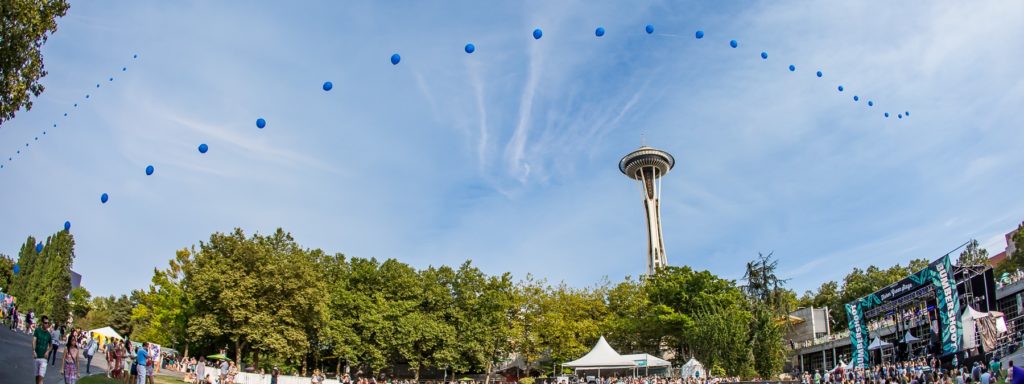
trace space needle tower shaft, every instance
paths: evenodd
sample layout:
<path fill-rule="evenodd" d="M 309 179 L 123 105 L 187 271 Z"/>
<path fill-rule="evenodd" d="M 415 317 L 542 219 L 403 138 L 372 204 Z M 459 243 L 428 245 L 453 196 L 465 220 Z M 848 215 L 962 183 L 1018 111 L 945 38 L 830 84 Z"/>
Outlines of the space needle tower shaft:
<path fill-rule="evenodd" d="M 638 181 L 641 187 L 646 217 L 648 250 L 646 271 L 648 275 L 654 274 L 657 269 L 667 265 L 660 214 L 661 178 L 674 167 L 674 158 L 667 152 L 650 147 L 644 146 L 623 157 L 619 164 L 620 171 L 628 177 Z"/>

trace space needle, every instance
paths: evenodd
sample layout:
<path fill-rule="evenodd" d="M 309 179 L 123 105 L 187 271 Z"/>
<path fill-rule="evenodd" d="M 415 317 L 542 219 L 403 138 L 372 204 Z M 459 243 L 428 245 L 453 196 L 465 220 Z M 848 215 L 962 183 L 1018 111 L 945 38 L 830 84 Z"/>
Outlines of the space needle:
<path fill-rule="evenodd" d="M 667 265 L 667 258 L 665 253 L 660 214 L 661 178 L 674 167 L 674 157 L 667 152 L 647 146 L 643 146 L 625 156 L 619 161 L 619 168 L 621 172 L 632 179 L 639 181 L 642 191 L 648 232 L 647 241 L 648 250 L 647 261 L 647 275 L 653 275 L 657 269 Z"/>

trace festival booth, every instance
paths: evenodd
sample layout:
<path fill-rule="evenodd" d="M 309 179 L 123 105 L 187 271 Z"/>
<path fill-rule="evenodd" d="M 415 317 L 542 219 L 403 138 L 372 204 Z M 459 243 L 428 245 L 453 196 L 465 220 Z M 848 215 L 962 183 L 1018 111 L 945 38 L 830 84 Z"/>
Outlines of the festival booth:
<path fill-rule="evenodd" d="M 123 337 L 119 334 L 113 329 L 108 326 L 106 327 L 99 328 L 88 331 L 91 336 L 106 350 L 106 346 L 111 343 L 115 341 L 123 340 Z"/>
<path fill-rule="evenodd" d="M 708 377 L 703 365 L 698 361 L 691 357 L 680 369 L 680 373 L 682 378 L 694 378 L 699 379 Z"/>
<path fill-rule="evenodd" d="M 645 353 L 643 354 L 638 354 L 620 355 L 625 359 L 633 361 L 636 365 L 635 371 L 638 373 L 642 368 L 644 376 L 648 376 L 652 373 L 656 375 L 666 375 L 671 369 L 671 363 L 667 361 Z"/>
<path fill-rule="evenodd" d="M 591 351 L 579 359 L 563 364 L 564 367 L 574 368 L 577 373 L 582 370 L 593 370 L 597 372 L 597 376 L 600 377 L 602 372 L 614 371 L 619 372 L 626 369 L 632 371 L 639 365 L 632 360 L 625 357 L 616 352 L 607 342 L 602 335 Z"/>

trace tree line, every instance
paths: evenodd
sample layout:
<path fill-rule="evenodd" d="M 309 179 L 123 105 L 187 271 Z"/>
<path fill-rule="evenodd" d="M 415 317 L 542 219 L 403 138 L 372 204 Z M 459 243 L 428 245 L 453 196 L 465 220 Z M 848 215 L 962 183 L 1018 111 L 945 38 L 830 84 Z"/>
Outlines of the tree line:
<path fill-rule="evenodd" d="M 119 296 L 89 298 L 85 291 L 69 295 L 69 310 L 76 313 L 76 323 L 83 328 L 109 326 L 134 340 L 154 342 L 198 357 L 225 349 L 238 364 L 263 368 L 279 366 L 307 372 L 317 367 L 328 371 L 411 376 L 436 375 L 440 372 L 496 374 L 513 366 L 512 356 L 527 368 L 517 375 L 549 375 L 561 373 L 560 364 L 584 355 L 602 334 L 620 353 L 648 353 L 661 357 L 665 351 L 678 365 L 694 356 L 716 374 L 746 377 L 770 377 L 782 371 L 784 315 L 796 299 L 774 275 L 775 262 L 767 255 L 749 263 L 745 285 L 688 267 L 665 267 L 652 276 L 579 288 L 527 276 L 517 281 L 510 274 L 488 275 L 468 261 L 457 267 L 434 265 L 420 270 L 394 259 L 353 258 L 302 247 L 285 231 L 248 235 L 237 229 L 229 233 L 213 233 L 208 240 L 178 251 L 165 267 L 155 269 L 149 287 Z"/>
<path fill-rule="evenodd" d="M 74 256 L 74 239 L 66 230 L 48 237 L 40 253 L 35 251 L 36 239 L 29 237 L 19 251 L 19 274 L 0 273 L 0 287 L 17 296 L 23 310 L 30 307 L 59 319 L 61 312 L 73 317 L 77 326 L 88 329 L 108 325 L 132 339 L 150 341 L 197 356 L 225 350 L 240 364 L 265 368 L 276 365 L 304 372 L 316 367 L 339 373 L 347 368 L 363 374 L 407 374 L 415 378 L 443 370 L 455 373 L 496 373 L 513 365 L 509 357 L 516 357 L 527 368 L 521 375 L 549 375 L 559 373 L 558 365 L 582 356 L 602 334 L 620 352 L 670 356 L 677 365 L 694 356 L 718 376 L 771 377 L 780 372 L 785 361 L 787 313 L 801 306 L 829 307 L 834 330 L 846 329 L 842 305 L 893 283 L 929 265 L 926 259 L 913 260 L 904 266 L 856 268 L 840 281 L 830 281 L 798 298 L 775 273 L 777 262 L 771 254 L 760 255 L 746 265 L 745 275 L 739 282 L 687 267 L 666 267 L 651 276 L 579 288 L 527 276 L 517 281 L 509 274 L 487 275 L 468 261 L 457 267 L 431 266 L 420 270 L 399 261 L 354 258 L 301 247 L 286 231 L 248 235 L 237 229 L 229 233 L 215 233 L 206 241 L 178 251 L 165 268 L 155 269 L 149 286 L 121 296 L 91 297 L 85 289 L 70 290 L 69 268 Z M 972 266 L 988 261 L 984 250 L 972 241 L 961 254 L 959 263 Z M 997 268 L 1014 267 L 1024 247 L 1024 231 L 1017 231 L 1018 252 Z M 14 261 L 0 256 L 5 271 L 11 271 Z"/>
<path fill-rule="evenodd" d="M 0 288 L 17 298 L 18 307 L 21 312 L 26 313 L 31 310 L 38 314 L 47 314 L 57 324 L 67 323 L 72 313 L 69 298 L 72 292 L 71 285 L 71 268 L 74 258 L 74 238 L 69 231 L 61 231 L 47 237 L 42 243 L 30 235 L 19 249 L 17 264 L 8 257 L 0 254 L 0 265 L 4 271 L 0 276 Z"/>

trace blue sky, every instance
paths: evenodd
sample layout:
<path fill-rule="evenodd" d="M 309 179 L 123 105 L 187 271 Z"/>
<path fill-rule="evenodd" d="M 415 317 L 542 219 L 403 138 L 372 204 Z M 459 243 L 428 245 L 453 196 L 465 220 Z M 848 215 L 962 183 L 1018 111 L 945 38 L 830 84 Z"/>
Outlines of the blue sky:
<path fill-rule="evenodd" d="M 175 251 L 237 226 L 249 232 L 286 228 L 303 245 L 360 257 L 396 258 L 420 267 L 471 260 L 488 273 L 532 274 L 582 287 L 644 272 L 644 229 L 639 189 L 617 170 L 618 158 L 645 143 L 672 152 L 678 163 L 664 181 L 663 220 L 669 264 L 708 269 L 727 278 L 740 278 L 744 261 L 773 250 L 791 286 L 801 292 L 860 267 L 939 257 L 971 237 L 998 253 L 1004 234 L 1024 218 L 1022 190 L 1024 105 L 1024 3 L 1018 1 L 944 2 L 478 2 L 329 2 L 288 5 L 277 2 L 124 2 L 75 2 L 44 49 L 48 87 L 32 109 L 0 127 L 4 169 L 0 169 L 0 253 L 15 254 L 27 235 L 46 236 L 70 219 L 77 242 L 75 268 L 94 294 L 122 293 L 147 286 L 153 267 L 163 267 Z M 467 41 L 477 45 L 473 55 L 462 52 Z M 399 66 L 388 61 L 395 51 L 403 56 Z M 258 116 L 268 120 L 265 130 L 254 127 Z M 537 26 L 545 31 L 540 41 L 530 35 Z M 201 142 L 211 147 L 203 156 L 195 150 Z M 603 38 L 593 36 L 598 25 L 608 30 Z M 333 81 L 331 92 L 321 91 L 323 81 Z"/>

